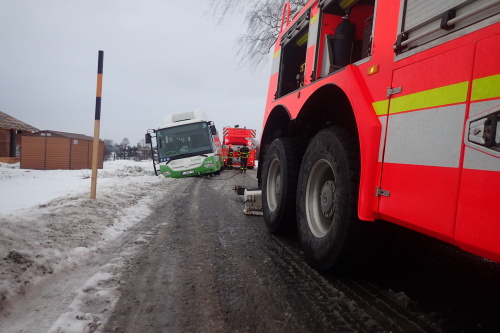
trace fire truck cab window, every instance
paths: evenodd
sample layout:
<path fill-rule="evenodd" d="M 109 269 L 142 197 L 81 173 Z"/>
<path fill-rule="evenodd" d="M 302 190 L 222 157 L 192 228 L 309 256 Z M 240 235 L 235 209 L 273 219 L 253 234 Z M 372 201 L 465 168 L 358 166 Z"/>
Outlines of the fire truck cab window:
<path fill-rule="evenodd" d="M 304 75 L 308 40 L 309 34 L 309 13 L 307 13 L 295 23 L 282 38 L 282 47 L 280 71 L 277 98 L 281 97 L 302 87 L 304 82 Z"/>
<path fill-rule="evenodd" d="M 330 1 L 323 1 L 321 11 L 321 21 L 318 57 L 318 78 L 326 76 L 335 71 L 371 55 L 371 51 L 373 19 L 375 0 L 360 0 L 358 1 L 336 0 Z"/>

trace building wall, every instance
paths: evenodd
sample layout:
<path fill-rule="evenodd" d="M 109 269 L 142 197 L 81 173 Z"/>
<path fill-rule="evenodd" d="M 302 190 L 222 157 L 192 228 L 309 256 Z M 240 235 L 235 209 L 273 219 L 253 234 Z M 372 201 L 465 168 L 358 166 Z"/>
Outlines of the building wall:
<path fill-rule="evenodd" d="M 71 139 L 71 148 L 70 165 L 70 169 L 86 169 L 90 168 L 90 164 L 91 155 L 89 158 L 89 147 L 90 141 L 82 140 Z"/>
<path fill-rule="evenodd" d="M 45 165 L 45 169 L 49 170 L 62 169 L 69 169 L 70 165 L 70 143 L 71 139 L 66 138 L 46 137 L 46 148 Z"/>
<path fill-rule="evenodd" d="M 48 136 L 24 136 L 22 141 L 21 168 L 26 169 L 35 169 L 50 170 L 61 169 L 65 170 L 70 169 L 76 170 L 81 169 L 91 169 L 92 165 L 92 141 L 86 140 L 78 140 L 66 137 Z M 99 141 L 98 168 L 103 169 L 104 151 L 104 143 Z"/>
<path fill-rule="evenodd" d="M 0 157 L 10 157 L 10 130 L 8 129 L 0 129 Z"/>
<path fill-rule="evenodd" d="M 6 129 L 2 128 L 0 131 L 0 162 L 5 163 L 16 163 L 20 161 L 20 152 L 22 139 L 22 135 L 23 131 L 19 130 Z M 12 136 L 15 130 L 15 143 L 11 142 Z"/>
<path fill-rule="evenodd" d="M 23 136 L 22 147 L 21 162 L 20 167 L 24 169 L 45 169 L 45 153 L 46 143 L 45 137 Z"/>

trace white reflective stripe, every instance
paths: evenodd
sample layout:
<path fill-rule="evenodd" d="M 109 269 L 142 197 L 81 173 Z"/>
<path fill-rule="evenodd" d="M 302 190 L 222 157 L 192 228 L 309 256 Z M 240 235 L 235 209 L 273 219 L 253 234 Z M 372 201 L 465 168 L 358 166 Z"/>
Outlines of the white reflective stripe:
<path fill-rule="evenodd" d="M 459 165 L 466 105 L 464 104 L 429 109 L 420 111 L 395 114 L 389 116 L 384 162 L 391 163 L 445 167 L 452 167 L 457 168 Z"/>
<path fill-rule="evenodd" d="M 464 169 L 480 170 L 491 171 L 500 171 L 500 158 L 493 156 L 469 147 L 466 147 L 464 161 Z"/>
<path fill-rule="evenodd" d="M 318 33 L 319 29 L 319 20 L 317 19 L 309 21 L 311 22 L 311 23 L 309 27 L 308 38 L 308 43 L 307 48 L 309 48 L 315 44 L 316 44 L 317 40 Z"/>
<path fill-rule="evenodd" d="M 492 100 L 480 102 L 471 103 L 469 116 L 470 118 L 475 116 L 481 113 L 491 109 L 493 108 L 500 107 L 500 99 L 496 99 L 498 100 Z"/>
<path fill-rule="evenodd" d="M 386 135 L 386 128 L 387 120 L 387 116 L 381 116 L 380 115 L 379 120 L 381 124 L 381 135 L 379 149 L 379 154 L 378 161 L 381 162 L 383 161 L 384 147 Z"/>

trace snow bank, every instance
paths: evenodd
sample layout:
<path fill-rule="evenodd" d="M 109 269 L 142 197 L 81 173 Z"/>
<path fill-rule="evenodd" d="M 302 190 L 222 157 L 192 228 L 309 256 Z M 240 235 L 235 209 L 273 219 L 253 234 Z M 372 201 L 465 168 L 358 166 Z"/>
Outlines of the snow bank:
<path fill-rule="evenodd" d="M 36 288 L 37 284 L 55 274 L 76 268 L 89 262 L 98 256 L 100 250 L 149 213 L 148 204 L 155 193 L 150 189 L 170 179 L 155 176 L 151 162 L 113 161 L 104 163 L 104 169 L 98 171 L 97 188 L 97 199 L 90 200 L 90 170 L 25 170 L 19 168 L 19 164 L 13 165 L 0 163 L 0 182 L 1 186 L 0 201 L 0 310 L 3 302 L 25 292 L 27 288 Z"/>

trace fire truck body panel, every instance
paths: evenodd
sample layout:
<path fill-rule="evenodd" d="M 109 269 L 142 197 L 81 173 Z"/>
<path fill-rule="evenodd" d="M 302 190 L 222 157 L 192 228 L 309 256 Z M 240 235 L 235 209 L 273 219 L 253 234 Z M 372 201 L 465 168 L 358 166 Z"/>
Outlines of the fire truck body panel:
<path fill-rule="evenodd" d="M 392 87 L 404 86 L 403 91 L 390 100 L 387 121 L 387 129 L 381 189 L 391 189 L 391 198 L 380 197 L 379 214 L 388 215 L 439 234 L 449 239 L 453 238 L 456 207 L 460 174 L 460 162 L 462 150 L 462 140 L 470 73 L 461 69 L 472 67 L 474 46 L 470 45 L 438 55 L 394 71 Z M 415 209 L 415 202 L 426 210 Z M 449 59 L 457 59 L 448 65 Z M 408 80 L 408 78 L 418 78 L 418 80 Z"/>
<path fill-rule="evenodd" d="M 453 0 L 442 8 L 443 2 L 407 0 L 406 8 L 400 7 L 404 1 L 365 1 L 353 7 L 350 18 L 356 27 L 356 40 L 363 40 L 361 60 L 332 70 L 332 36 L 342 19 L 327 5 L 337 1 L 310 1 L 283 33 L 275 48 L 261 143 L 264 147 L 277 137 L 297 137 L 307 141 L 322 128 L 333 125 L 347 128 L 358 136 L 361 164 L 358 207 L 358 218 L 367 221 L 382 219 L 419 231 L 459 246 L 469 251 L 500 262 L 500 214 L 495 207 L 500 186 L 500 24 L 500 2 L 481 0 L 475 3 Z M 285 80 L 293 78 L 280 63 L 299 64 L 289 60 L 295 56 L 304 61 L 303 80 L 293 88 L 286 88 Z M 487 126 L 499 130 L 492 142 L 483 142 Z M 303 41 L 302 30 L 309 34 L 306 51 L 297 51 Z M 371 43 L 367 43 L 366 32 L 373 28 Z M 422 12 L 426 6 L 434 6 L 431 14 Z M 433 14 L 443 12 L 446 20 Z M 446 26 L 446 22 L 454 22 L 455 28 Z M 401 20 L 406 13 L 406 22 Z"/>
<path fill-rule="evenodd" d="M 471 124 L 482 119 L 489 114 L 496 113 L 498 118 L 498 111 L 500 107 L 500 63 L 497 58 L 500 53 L 500 35 L 498 34 L 492 37 L 478 41 L 476 48 L 472 87 L 470 108 L 464 134 L 465 151 L 463 157 L 463 170 L 461 175 L 455 234 L 455 238 L 465 249 L 500 262 L 500 214 L 497 207 L 500 185 L 500 156 L 499 149 L 493 150 L 483 145 L 474 143 L 471 139 L 473 132 Z M 500 142 L 500 126 L 497 121 L 496 142 Z"/>
<path fill-rule="evenodd" d="M 466 155 L 474 154 L 481 169 L 500 171 L 499 159 L 486 151 L 482 154 L 467 145 L 470 128 L 466 120 L 476 112 L 486 111 L 482 102 L 475 103 L 474 99 L 483 94 L 483 90 L 491 87 L 480 87 L 480 81 L 499 76 L 500 68 L 493 54 L 500 55 L 500 50 L 494 51 L 495 39 L 498 44 L 498 36 L 476 43 L 489 28 L 481 30 L 474 39 L 462 37 L 463 46 L 450 46 L 451 50 L 395 70 L 392 87 L 403 86 L 403 91 L 390 101 L 381 188 L 391 189 L 391 198 L 381 197 L 378 212 L 385 219 L 418 229 L 480 255 L 500 261 L 500 229 L 498 223 L 500 215 L 494 208 L 494 198 L 499 195 L 495 187 L 471 185 L 487 177 L 491 183 L 499 183 L 500 173 L 474 172 L 474 181 L 466 183 L 470 173 Z M 488 100 L 487 107 L 498 111 L 499 104 L 497 84 L 496 100 Z M 488 55 L 479 61 L 480 53 Z M 468 211 L 468 216 L 463 215 L 462 211 Z M 409 76 L 419 80 L 408 80 Z"/>

